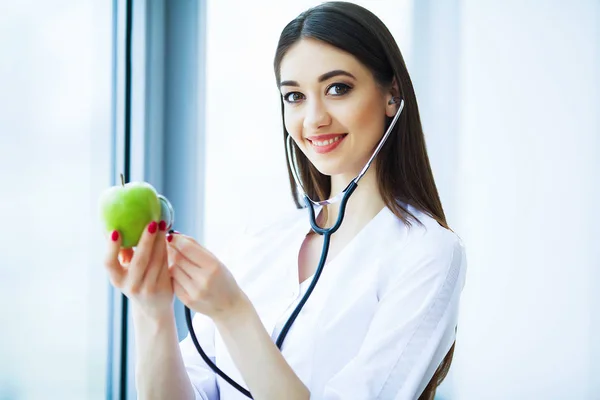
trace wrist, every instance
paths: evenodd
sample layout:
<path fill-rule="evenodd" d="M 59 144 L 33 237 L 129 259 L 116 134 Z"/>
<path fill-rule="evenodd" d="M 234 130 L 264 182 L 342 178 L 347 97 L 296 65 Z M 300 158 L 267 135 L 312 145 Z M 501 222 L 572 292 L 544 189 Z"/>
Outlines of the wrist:
<path fill-rule="evenodd" d="M 166 309 L 158 313 L 147 313 L 145 310 L 133 304 L 131 308 L 133 321 L 135 325 L 154 326 L 158 327 L 174 323 L 175 319 L 175 316 L 173 308 Z"/>
<path fill-rule="evenodd" d="M 253 305 L 246 295 L 242 292 L 240 299 L 227 311 L 213 317 L 213 321 L 219 330 L 230 330 L 240 325 L 246 325 L 255 313 Z"/>

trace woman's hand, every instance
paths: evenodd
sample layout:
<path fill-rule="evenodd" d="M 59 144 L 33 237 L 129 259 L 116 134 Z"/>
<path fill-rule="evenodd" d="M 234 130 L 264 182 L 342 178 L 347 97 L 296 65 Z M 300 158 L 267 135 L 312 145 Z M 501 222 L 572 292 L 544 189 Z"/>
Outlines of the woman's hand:
<path fill-rule="evenodd" d="M 230 271 L 212 254 L 192 238 L 176 232 L 168 237 L 168 262 L 170 274 L 172 276 L 175 295 L 190 309 L 208 316 L 215 320 L 226 319 L 244 310 L 250 302 L 238 285 Z"/>
<path fill-rule="evenodd" d="M 144 315 L 153 319 L 159 319 L 172 312 L 174 293 L 171 277 L 168 272 L 165 232 L 165 222 L 158 223 L 153 221 L 146 227 L 135 250 L 131 249 L 121 249 L 121 234 L 115 230 L 109 237 L 108 249 L 104 264 L 108 271 L 111 284 L 118 289 L 132 301 L 132 305 L 142 311 Z"/>

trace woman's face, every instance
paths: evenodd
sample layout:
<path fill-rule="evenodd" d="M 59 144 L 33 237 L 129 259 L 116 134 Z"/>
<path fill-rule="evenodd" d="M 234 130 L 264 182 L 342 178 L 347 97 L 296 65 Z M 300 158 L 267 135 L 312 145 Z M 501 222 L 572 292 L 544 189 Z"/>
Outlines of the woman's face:
<path fill-rule="evenodd" d="M 385 126 L 385 116 L 393 117 L 396 110 L 395 106 L 387 104 L 393 95 L 390 91 L 385 92 L 375 81 L 370 71 L 352 55 L 325 43 L 312 39 L 302 39 L 288 50 L 281 63 L 280 72 L 281 80 L 280 89 L 284 102 L 284 119 L 285 127 L 302 151 L 319 171 L 327 176 L 348 175 L 347 180 L 354 178 L 365 165 L 383 135 Z"/>

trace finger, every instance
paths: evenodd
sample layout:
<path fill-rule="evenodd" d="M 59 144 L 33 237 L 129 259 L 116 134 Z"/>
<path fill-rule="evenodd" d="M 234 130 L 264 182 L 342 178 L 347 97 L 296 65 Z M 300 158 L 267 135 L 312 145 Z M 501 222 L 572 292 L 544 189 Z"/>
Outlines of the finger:
<path fill-rule="evenodd" d="M 183 268 L 186 273 L 193 278 L 197 277 L 199 273 L 202 273 L 201 267 L 194 261 L 191 260 L 187 255 L 180 251 L 176 248 L 170 248 L 169 250 L 171 263 L 180 267 Z"/>
<path fill-rule="evenodd" d="M 173 284 L 174 294 L 180 299 L 183 304 L 188 305 L 189 305 L 190 301 L 190 297 L 186 290 L 175 280 L 173 280 Z"/>
<path fill-rule="evenodd" d="M 208 267 L 214 264 L 216 259 L 209 251 L 199 244 L 192 238 L 188 236 L 180 234 L 174 234 L 171 241 L 168 243 L 169 247 L 173 248 L 177 250 L 190 260 L 192 260 L 200 267 Z"/>
<path fill-rule="evenodd" d="M 158 227 L 157 221 L 151 221 L 146 227 L 141 237 L 131 261 L 129 273 L 133 288 L 135 287 L 141 286 L 145 274 L 152 254 L 157 235 L 156 234 Z"/>
<path fill-rule="evenodd" d="M 121 288 L 125 275 L 125 271 L 119 262 L 118 257 L 120 249 L 121 241 L 121 236 L 119 232 L 115 230 L 111 234 L 108 240 L 108 248 L 107 253 L 105 257 L 104 264 L 108 272 L 111 283 L 117 288 Z"/>
<path fill-rule="evenodd" d="M 163 267 L 159 269 L 156 279 L 156 283 L 161 282 L 165 274 L 169 275 L 170 271 L 169 270 L 167 258 L 166 254 L 166 250 L 165 249 L 165 254 L 163 260 L 163 264 L 162 262 Z M 171 276 L 168 276 L 168 280 L 172 281 Z"/>
<path fill-rule="evenodd" d="M 167 245 L 166 251 L 167 250 L 168 265 L 169 269 L 173 269 L 176 265 L 182 263 L 182 262 L 191 263 L 191 261 L 187 259 L 184 255 L 175 248 Z"/>
<path fill-rule="evenodd" d="M 124 266 L 130 264 L 132 258 L 134 253 L 134 251 L 131 247 L 126 249 L 121 249 L 119 252 L 119 259 L 122 265 Z"/>
<path fill-rule="evenodd" d="M 194 281 L 179 265 L 175 265 L 171 270 L 171 274 L 173 278 L 174 286 L 176 284 L 182 287 L 190 298 L 192 297 L 191 295 L 196 292 L 196 285 Z"/>
<path fill-rule="evenodd" d="M 165 226 L 166 226 L 163 220 L 159 225 L 159 232 L 158 232 L 151 259 L 150 260 L 150 264 L 147 269 L 146 274 L 143 279 L 150 284 L 155 284 L 162 269 L 166 269 L 166 253 Z"/>

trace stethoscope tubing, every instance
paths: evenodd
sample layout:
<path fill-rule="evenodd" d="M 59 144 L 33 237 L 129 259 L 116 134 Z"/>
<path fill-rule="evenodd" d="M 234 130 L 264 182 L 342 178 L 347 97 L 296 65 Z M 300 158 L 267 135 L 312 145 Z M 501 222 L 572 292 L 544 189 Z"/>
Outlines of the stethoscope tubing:
<path fill-rule="evenodd" d="M 319 202 L 314 202 L 308 197 L 301 184 L 293 163 L 291 152 L 291 137 L 286 138 L 286 144 L 288 151 L 288 161 L 292 170 L 293 176 L 298 188 L 303 191 L 303 198 L 309 212 L 310 223 L 314 232 L 323 236 L 323 244 L 321 256 L 313 279 L 306 292 L 286 322 L 279 335 L 276 341 L 277 347 L 281 350 L 282 344 L 292 325 L 301 311 L 314 289 L 318 281 L 324 266 L 329 249 L 331 235 L 337 231 L 341 225 L 345 212 L 346 205 L 350 196 L 358 186 L 358 182 L 365 173 L 383 145 L 397 121 L 404 107 L 404 100 L 400 100 L 400 105 L 396 114 L 391 123 L 373 154 L 363 169 L 356 178 L 352 180 L 342 193 L 331 199 Z M 249 398 L 253 398 L 250 392 L 232 379 L 215 365 L 205 353 L 202 349 L 198 341 L 193 327 L 190 309 L 185 305 L 185 314 L 187 326 L 194 345 L 204 361 L 214 372 L 243 394 Z M 314 205 L 323 205 L 330 204 L 338 199 L 341 194 L 341 199 L 338 217 L 335 224 L 329 228 L 322 228 L 317 225 L 316 220 Z"/>
<path fill-rule="evenodd" d="M 350 196 L 357 187 L 357 183 L 353 180 L 349 186 L 345 190 L 340 206 L 338 217 L 335 224 L 330 228 L 322 228 L 317 225 L 313 204 L 307 196 L 304 196 L 304 200 L 310 215 L 310 221 L 313 231 L 323 236 L 323 244 L 321 256 L 314 277 L 305 294 L 287 321 L 279 335 L 276 342 L 278 348 L 280 349 L 288 332 L 304 305 L 307 301 L 318 281 L 324 266 L 328 254 L 331 235 L 339 228 L 343 220 L 344 215 L 347 202 Z"/>
<path fill-rule="evenodd" d="M 342 223 L 347 202 L 350 196 L 358 186 L 354 179 L 344 191 L 340 205 L 338 217 L 335 224 L 329 228 L 322 228 L 317 225 L 314 207 L 309 198 L 305 195 L 304 200 L 309 212 L 311 226 L 314 232 L 323 236 L 323 244 L 321 256 L 313 279 L 306 292 L 286 322 L 279 335 L 276 341 L 277 347 L 281 350 L 283 342 L 289 331 L 314 289 L 319 279 L 328 255 L 331 234 L 338 230 Z M 253 398 L 250 392 L 236 382 L 216 366 L 204 352 L 199 343 L 193 327 L 190 309 L 185 305 L 185 312 L 186 322 L 193 342 L 197 350 L 202 358 L 213 371 L 236 389 L 249 398 Z"/>

